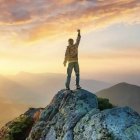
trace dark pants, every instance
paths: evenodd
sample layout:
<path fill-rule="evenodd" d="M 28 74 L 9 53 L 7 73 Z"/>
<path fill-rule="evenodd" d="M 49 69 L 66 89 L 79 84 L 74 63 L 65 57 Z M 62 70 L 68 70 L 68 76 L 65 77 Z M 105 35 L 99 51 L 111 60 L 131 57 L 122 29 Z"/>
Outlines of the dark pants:
<path fill-rule="evenodd" d="M 66 84 L 66 88 L 69 88 L 71 79 L 72 70 L 74 69 L 76 77 L 76 86 L 79 86 L 80 77 L 79 72 L 79 66 L 78 62 L 71 62 L 68 64 L 67 71 L 67 77 Z"/>

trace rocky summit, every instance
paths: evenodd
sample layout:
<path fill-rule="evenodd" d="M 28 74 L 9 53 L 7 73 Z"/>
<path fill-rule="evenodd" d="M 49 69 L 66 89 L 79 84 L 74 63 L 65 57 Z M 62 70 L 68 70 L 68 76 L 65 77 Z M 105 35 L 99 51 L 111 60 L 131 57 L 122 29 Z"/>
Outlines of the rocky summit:
<path fill-rule="evenodd" d="M 140 140 L 140 115 L 129 107 L 117 107 L 109 106 L 106 109 L 105 105 L 104 100 L 99 102 L 99 100 L 96 95 L 84 89 L 79 89 L 81 90 L 76 90 L 72 91 L 68 90 L 62 90 L 57 93 L 54 97 L 51 102 L 47 107 L 43 108 L 34 109 L 30 109 L 26 112 L 14 120 L 8 123 L 1 129 L 0 134 L 0 139 L 3 140 L 62 140 Z M 106 104 L 111 104 L 106 100 L 105 100 Z M 102 109 L 100 108 L 102 105 Z"/>

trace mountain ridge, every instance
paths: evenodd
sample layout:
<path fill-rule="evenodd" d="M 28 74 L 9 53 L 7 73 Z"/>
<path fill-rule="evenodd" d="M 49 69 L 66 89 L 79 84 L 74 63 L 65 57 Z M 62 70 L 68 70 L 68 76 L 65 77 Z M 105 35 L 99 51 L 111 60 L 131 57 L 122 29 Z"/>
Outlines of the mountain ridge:
<path fill-rule="evenodd" d="M 119 83 L 109 88 L 101 90 L 101 91 L 96 92 L 97 95 L 101 97 L 110 99 L 111 102 L 116 105 L 123 106 L 128 106 L 132 107 L 132 108 L 140 113 L 140 108 L 139 110 L 140 103 L 139 98 L 140 100 L 140 86 L 130 84 L 125 82 L 120 82 L 122 83 Z"/>

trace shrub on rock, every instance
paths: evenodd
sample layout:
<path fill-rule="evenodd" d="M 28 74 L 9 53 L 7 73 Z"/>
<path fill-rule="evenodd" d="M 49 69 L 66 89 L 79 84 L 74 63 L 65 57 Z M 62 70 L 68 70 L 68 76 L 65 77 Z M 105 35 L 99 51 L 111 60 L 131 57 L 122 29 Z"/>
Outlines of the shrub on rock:
<path fill-rule="evenodd" d="M 98 108 L 101 110 L 110 109 L 116 107 L 108 101 L 110 100 L 108 99 L 99 97 L 97 98 L 98 102 Z"/>

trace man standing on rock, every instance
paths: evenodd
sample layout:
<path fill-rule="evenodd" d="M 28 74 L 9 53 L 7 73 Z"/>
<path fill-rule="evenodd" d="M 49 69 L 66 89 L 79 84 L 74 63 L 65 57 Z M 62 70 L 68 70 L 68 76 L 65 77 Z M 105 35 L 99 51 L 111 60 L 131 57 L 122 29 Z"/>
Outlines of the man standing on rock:
<path fill-rule="evenodd" d="M 76 88 L 79 89 L 81 88 L 79 84 L 80 78 L 79 70 L 78 55 L 78 47 L 80 42 L 81 36 L 79 28 L 78 31 L 77 29 L 78 35 L 75 43 L 74 44 L 74 40 L 70 38 L 68 41 L 68 45 L 65 53 L 65 58 L 63 63 L 65 67 L 67 62 L 68 62 L 67 73 L 67 79 L 65 85 L 67 90 L 70 90 L 70 85 L 72 70 L 74 69 L 76 77 Z"/>

